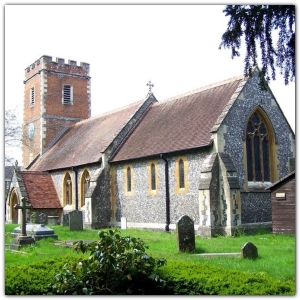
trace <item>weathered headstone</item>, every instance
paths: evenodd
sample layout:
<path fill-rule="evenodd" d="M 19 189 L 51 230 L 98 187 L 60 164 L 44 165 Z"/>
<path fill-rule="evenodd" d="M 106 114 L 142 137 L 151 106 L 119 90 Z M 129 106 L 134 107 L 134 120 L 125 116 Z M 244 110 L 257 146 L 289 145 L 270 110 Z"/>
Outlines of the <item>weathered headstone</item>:
<path fill-rule="evenodd" d="M 32 204 L 26 205 L 26 200 L 24 197 L 21 199 L 22 205 L 16 204 L 14 205 L 14 209 L 16 210 L 21 209 L 21 214 L 22 212 L 21 219 L 21 230 L 19 234 L 15 237 L 10 245 L 10 249 L 19 249 L 20 247 L 34 243 L 34 240 L 32 236 L 27 236 L 26 231 L 26 210 L 28 209 L 32 209 Z"/>
<path fill-rule="evenodd" d="M 63 216 L 62 225 L 65 226 L 69 226 L 69 213 L 64 213 Z"/>
<path fill-rule="evenodd" d="M 243 258 L 247 258 L 254 259 L 258 257 L 258 252 L 257 248 L 253 243 L 249 242 L 248 242 L 246 243 L 245 243 L 241 250 L 242 252 L 242 256 Z"/>
<path fill-rule="evenodd" d="M 76 231 L 83 230 L 83 218 L 82 211 L 76 210 L 69 212 L 69 222 L 70 230 L 72 231 Z"/>
<path fill-rule="evenodd" d="M 125 217 L 121 217 L 121 229 L 127 229 L 127 221 Z"/>
<path fill-rule="evenodd" d="M 37 214 L 36 221 L 35 223 L 40 224 L 46 224 L 47 222 L 47 217 L 45 213 L 41 212 Z"/>
<path fill-rule="evenodd" d="M 59 216 L 49 216 L 47 217 L 48 221 L 47 224 L 50 225 L 58 225 L 59 221 Z"/>
<path fill-rule="evenodd" d="M 176 224 L 178 250 L 182 252 L 191 252 L 195 250 L 195 237 L 194 222 L 189 216 L 185 215 L 183 215 Z"/>

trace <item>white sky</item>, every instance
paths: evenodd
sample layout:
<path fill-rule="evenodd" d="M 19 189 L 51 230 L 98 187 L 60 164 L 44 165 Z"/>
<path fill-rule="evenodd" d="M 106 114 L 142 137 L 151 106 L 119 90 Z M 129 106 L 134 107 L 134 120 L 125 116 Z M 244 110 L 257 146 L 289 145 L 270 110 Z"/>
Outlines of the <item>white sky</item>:
<path fill-rule="evenodd" d="M 244 68 L 244 56 L 232 60 L 230 50 L 218 49 L 222 35 L 227 27 L 228 19 L 222 11 L 226 5 L 144 5 L 12 5 L 8 2 L 4 8 L 4 34 L 4 62 L 5 108 L 17 108 L 22 118 L 25 69 L 43 55 L 50 55 L 54 61 L 57 57 L 64 58 L 66 63 L 69 59 L 90 64 L 92 112 L 93 116 L 145 98 L 148 92 L 147 82 L 151 80 L 154 85 L 153 92 L 158 101 L 232 77 L 242 75 Z M 269 85 L 293 130 L 295 131 L 295 83 L 285 86 L 283 77 L 277 74 L 277 80 Z M 21 152 L 17 151 L 15 157 L 21 162 Z"/>

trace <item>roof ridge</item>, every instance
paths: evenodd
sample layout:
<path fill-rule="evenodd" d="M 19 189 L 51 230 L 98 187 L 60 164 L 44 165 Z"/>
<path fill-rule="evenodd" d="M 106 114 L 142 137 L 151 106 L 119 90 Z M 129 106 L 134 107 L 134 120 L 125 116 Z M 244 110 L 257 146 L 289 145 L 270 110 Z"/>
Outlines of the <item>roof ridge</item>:
<path fill-rule="evenodd" d="M 242 75 L 238 76 L 237 76 L 226 79 L 212 84 L 206 85 L 197 89 L 192 90 L 166 99 L 157 103 L 160 104 L 169 101 L 175 100 L 197 93 L 207 90 L 223 85 L 239 80 L 245 79 L 246 78 Z"/>
<path fill-rule="evenodd" d="M 92 120 L 106 116 L 111 115 L 129 108 L 138 104 L 138 103 L 143 104 L 145 100 L 145 99 L 137 101 L 134 102 L 120 107 L 94 116 L 80 121 L 75 123 L 70 126 L 75 126 L 89 121 Z"/>

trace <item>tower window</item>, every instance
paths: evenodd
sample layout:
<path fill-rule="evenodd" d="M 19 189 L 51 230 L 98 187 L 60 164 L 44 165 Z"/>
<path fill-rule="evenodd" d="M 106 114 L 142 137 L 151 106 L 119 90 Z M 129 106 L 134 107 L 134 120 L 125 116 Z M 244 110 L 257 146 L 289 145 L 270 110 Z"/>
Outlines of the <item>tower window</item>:
<path fill-rule="evenodd" d="M 62 100 L 63 104 L 68 105 L 68 104 L 72 104 L 73 98 L 73 93 L 72 86 L 70 85 L 64 85 L 63 88 L 63 98 Z"/>
<path fill-rule="evenodd" d="M 35 102 L 35 92 L 34 87 L 31 87 L 30 92 L 30 106 L 33 106 Z"/>

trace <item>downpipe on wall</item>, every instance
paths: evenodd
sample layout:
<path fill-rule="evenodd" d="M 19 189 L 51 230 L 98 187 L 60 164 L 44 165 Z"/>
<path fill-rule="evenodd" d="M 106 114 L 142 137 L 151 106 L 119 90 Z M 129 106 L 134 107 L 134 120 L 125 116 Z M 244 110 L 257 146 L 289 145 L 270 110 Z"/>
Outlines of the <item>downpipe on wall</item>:
<path fill-rule="evenodd" d="M 76 168 L 72 167 L 71 170 L 74 171 L 75 175 L 75 206 L 76 204 L 75 209 L 78 210 L 78 170 Z"/>
<path fill-rule="evenodd" d="M 165 178 L 166 196 L 166 222 L 165 231 L 169 232 L 170 218 L 170 202 L 169 185 L 169 166 L 168 162 L 162 153 L 161 155 L 160 153 L 160 158 L 164 160 L 165 164 Z"/>

